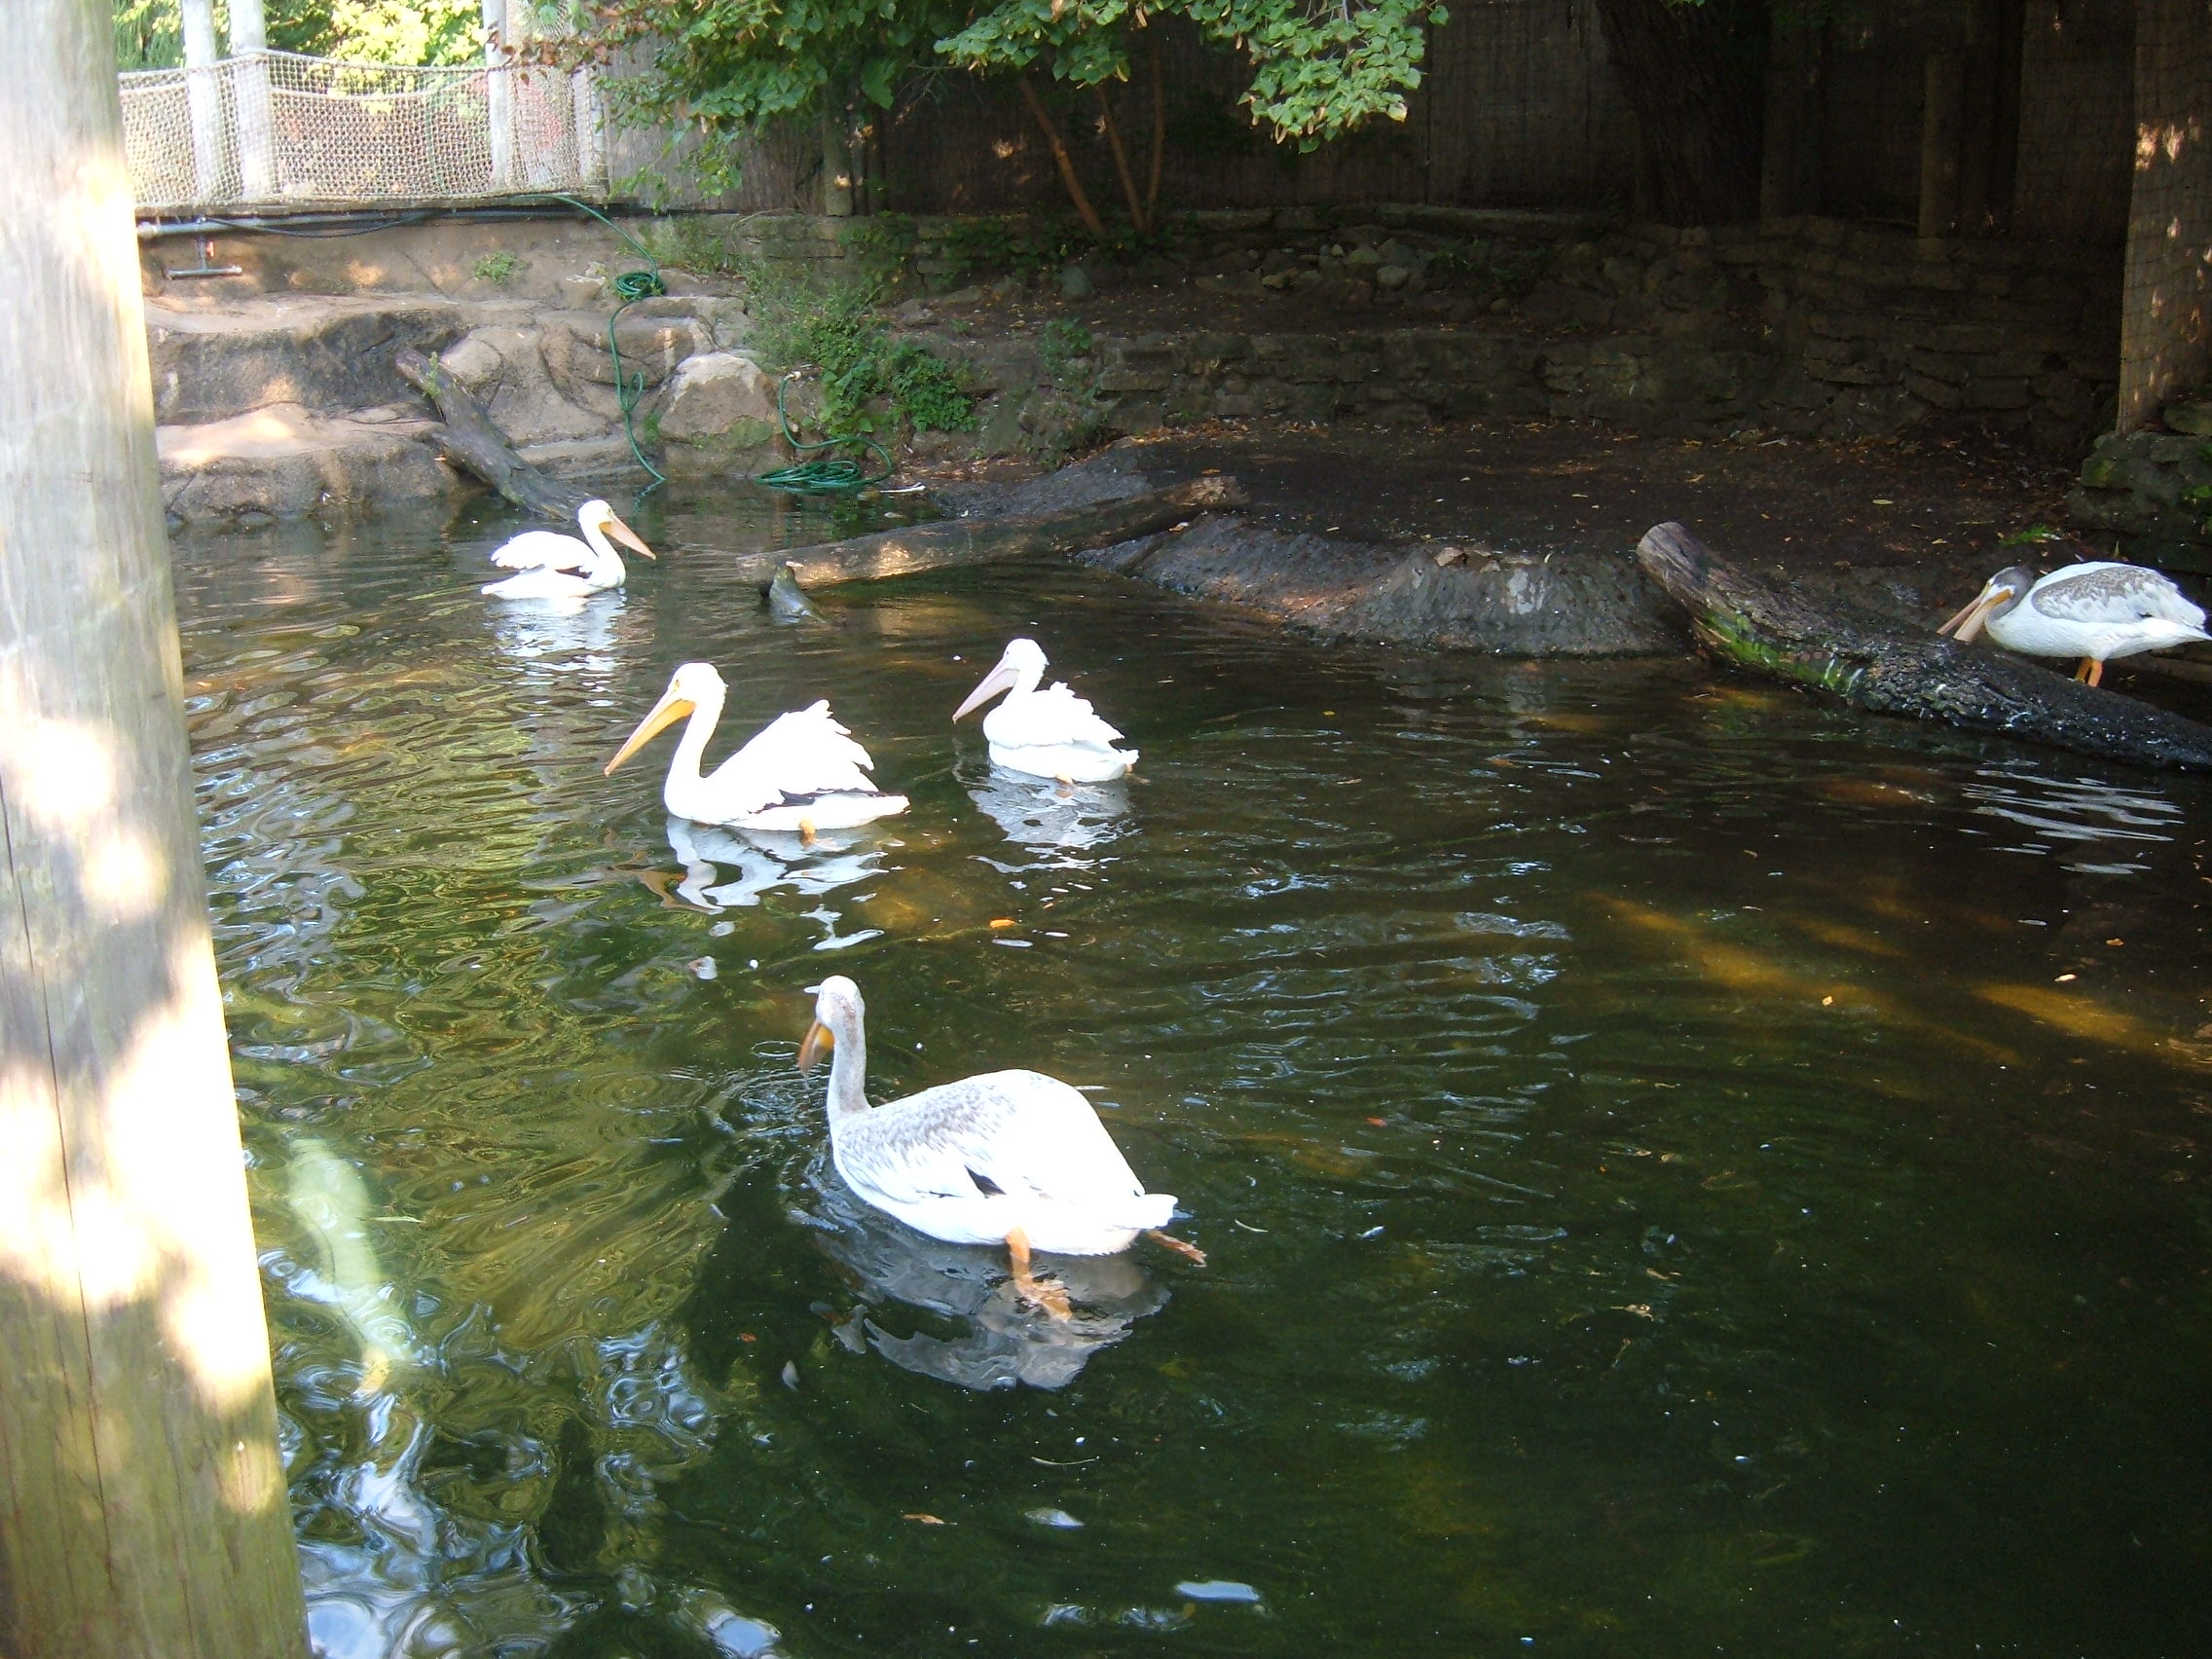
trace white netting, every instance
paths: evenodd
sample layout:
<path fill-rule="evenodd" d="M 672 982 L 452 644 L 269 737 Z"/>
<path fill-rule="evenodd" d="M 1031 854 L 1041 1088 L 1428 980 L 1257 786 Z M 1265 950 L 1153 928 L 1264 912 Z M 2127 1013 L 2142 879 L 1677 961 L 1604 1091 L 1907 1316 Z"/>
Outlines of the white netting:
<path fill-rule="evenodd" d="M 597 89 L 592 72 L 518 66 L 412 67 L 350 63 L 281 53 L 258 53 L 197 69 L 139 71 L 120 75 L 126 152 L 141 210 L 252 208 L 400 202 L 445 202 L 541 192 L 605 193 L 607 170 Z"/>

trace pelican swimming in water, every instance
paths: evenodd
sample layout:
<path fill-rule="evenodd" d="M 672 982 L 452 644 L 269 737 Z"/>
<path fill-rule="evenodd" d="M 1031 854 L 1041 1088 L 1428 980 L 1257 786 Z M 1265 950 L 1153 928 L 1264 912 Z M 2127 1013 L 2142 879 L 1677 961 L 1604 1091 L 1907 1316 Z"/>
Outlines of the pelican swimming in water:
<path fill-rule="evenodd" d="M 701 761 L 723 706 L 727 687 L 712 664 L 690 661 L 676 669 L 666 692 L 604 769 L 609 775 L 657 733 L 680 719 L 689 717 L 666 776 L 662 797 L 669 813 L 690 822 L 763 830 L 794 830 L 810 841 L 817 830 L 853 828 L 906 809 L 907 797 L 879 792 L 868 774 L 873 761 L 830 713 L 827 700 L 777 718 L 709 775 L 701 776 Z"/>
<path fill-rule="evenodd" d="M 846 1184 L 867 1203 L 944 1242 L 1008 1247 L 1017 1294 L 1059 1315 L 1068 1311 L 1065 1290 L 1033 1278 L 1031 1251 L 1096 1257 L 1120 1253 L 1144 1234 L 1202 1264 L 1203 1253 L 1160 1232 L 1175 1210 L 1173 1196 L 1146 1193 L 1082 1091 L 1034 1070 L 1008 1070 L 973 1076 L 871 1109 L 865 1095 L 865 1004 L 854 980 L 834 976 L 816 986 L 816 1014 L 800 1049 L 799 1065 L 810 1071 L 826 1048 L 833 1053 L 827 1099 L 832 1161 Z"/>
<path fill-rule="evenodd" d="M 1076 695 L 1064 682 L 1038 689 L 1048 660 L 1040 645 L 1024 637 L 1010 641 L 998 663 L 952 715 L 956 721 L 1003 691 L 1006 700 L 983 719 L 982 727 L 995 765 L 1069 783 L 1097 783 L 1119 778 L 1130 770 L 1139 758 L 1137 752 L 1113 747 L 1123 735 L 1096 715 L 1088 701 Z"/>
<path fill-rule="evenodd" d="M 618 518 L 605 499 L 584 501 L 576 513 L 583 539 L 548 531 L 531 531 L 511 538 L 492 555 L 494 564 L 522 573 L 482 587 L 483 594 L 505 599 L 577 599 L 624 584 L 627 567 L 608 539 L 609 535 L 646 558 L 655 557 L 647 545 Z"/>
<path fill-rule="evenodd" d="M 2075 678 L 2098 686 L 2106 660 L 2207 640 L 2205 612 L 2182 595 L 2173 582 L 2156 571 L 2120 562 L 2087 562 L 2070 565 L 2039 579 L 2025 567 L 2014 566 L 1993 575 L 1973 601 L 1943 624 L 1939 631 L 1968 642 L 1984 628 L 1995 644 L 2025 654 L 2081 658 Z"/>

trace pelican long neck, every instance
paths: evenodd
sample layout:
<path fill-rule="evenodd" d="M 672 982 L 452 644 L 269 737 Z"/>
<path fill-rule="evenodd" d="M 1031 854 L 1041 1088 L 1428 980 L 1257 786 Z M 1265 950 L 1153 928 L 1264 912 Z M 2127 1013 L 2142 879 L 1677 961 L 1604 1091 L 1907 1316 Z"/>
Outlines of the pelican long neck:
<path fill-rule="evenodd" d="M 590 578 L 604 586 L 615 585 L 626 579 L 626 567 L 607 535 L 601 523 L 579 522 L 579 528 L 586 542 L 595 556 L 595 565 Z"/>
<path fill-rule="evenodd" d="M 1034 693 L 1042 681 L 1047 664 L 1030 657 L 1024 661 L 1016 668 L 1014 682 L 1006 701 L 1010 703 Z"/>
<path fill-rule="evenodd" d="M 865 1095 L 866 1068 L 866 1043 L 864 1025 L 860 1019 L 842 1015 L 831 1028 L 833 1043 L 827 1093 L 828 1112 L 831 1122 L 868 1112 L 869 1106 Z"/>
<path fill-rule="evenodd" d="M 696 699 L 671 762 L 670 777 L 696 783 L 702 780 L 702 762 L 707 746 L 718 724 L 724 702 L 724 690 L 717 687 L 702 692 Z"/>

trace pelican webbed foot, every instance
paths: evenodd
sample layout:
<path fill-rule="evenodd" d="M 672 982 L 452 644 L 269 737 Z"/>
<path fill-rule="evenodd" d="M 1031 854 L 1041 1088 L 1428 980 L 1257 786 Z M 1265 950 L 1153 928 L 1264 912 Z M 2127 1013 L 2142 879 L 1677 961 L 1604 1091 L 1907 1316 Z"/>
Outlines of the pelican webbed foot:
<path fill-rule="evenodd" d="M 1056 1282 L 1042 1280 L 1034 1276 L 1031 1266 L 1031 1247 L 1025 1231 L 1017 1226 L 1005 1236 L 1013 1272 L 1013 1286 L 1018 1299 L 1040 1309 L 1054 1320 L 1069 1320 L 1072 1316 L 1072 1307 L 1065 1287 Z"/>
<path fill-rule="evenodd" d="M 1147 1230 L 1146 1236 L 1155 1242 L 1186 1258 L 1198 1266 L 1206 1266 L 1207 1256 L 1202 1250 L 1187 1241 L 1174 1237 L 1159 1230 Z"/>

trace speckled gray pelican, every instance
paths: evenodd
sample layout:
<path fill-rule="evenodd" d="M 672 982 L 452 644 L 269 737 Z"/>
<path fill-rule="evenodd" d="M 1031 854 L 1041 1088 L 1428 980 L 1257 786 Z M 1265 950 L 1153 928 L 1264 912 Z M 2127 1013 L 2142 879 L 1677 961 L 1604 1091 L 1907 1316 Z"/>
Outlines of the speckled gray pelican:
<path fill-rule="evenodd" d="M 935 1238 L 952 1243 L 1007 1245 L 1017 1294 L 1060 1316 L 1069 1310 L 1064 1289 L 1032 1276 L 1031 1251 L 1096 1257 L 1125 1251 L 1141 1233 L 1201 1264 L 1203 1253 L 1160 1232 L 1176 1208 L 1173 1196 L 1147 1193 L 1080 1090 L 1035 1071 L 1012 1070 L 977 1075 L 871 1109 L 865 1095 L 865 1003 L 855 981 L 835 976 L 816 986 L 816 1014 L 800 1049 L 799 1065 L 809 1071 L 827 1048 L 833 1055 L 827 1096 L 832 1161 L 847 1185 L 866 1202 Z"/>
<path fill-rule="evenodd" d="M 1992 642 L 2024 654 L 2081 658 L 2075 677 L 2097 686 L 2106 660 L 2207 640 L 2205 611 L 2190 602 L 2164 574 L 2143 567 L 2118 562 L 2085 562 L 2067 566 L 2038 580 L 2027 567 L 2013 566 L 1993 575 L 1973 601 L 1942 625 L 1939 631 L 1969 642 L 1985 626 Z"/>

